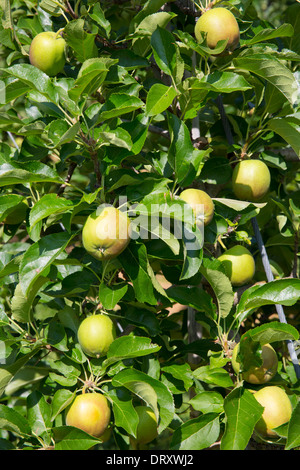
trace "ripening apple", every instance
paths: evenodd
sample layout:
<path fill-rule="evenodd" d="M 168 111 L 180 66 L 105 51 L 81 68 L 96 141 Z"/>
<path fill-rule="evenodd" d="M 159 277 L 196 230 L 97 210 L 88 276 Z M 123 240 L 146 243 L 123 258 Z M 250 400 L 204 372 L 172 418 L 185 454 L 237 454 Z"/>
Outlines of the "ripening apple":
<path fill-rule="evenodd" d="M 180 193 L 179 197 L 191 206 L 193 210 L 194 214 L 196 218 L 196 223 L 203 223 L 203 220 L 205 226 L 210 223 L 214 215 L 214 204 L 210 196 L 204 191 L 197 189 L 193 188 L 189 188 L 184 190 Z"/>
<path fill-rule="evenodd" d="M 102 205 L 93 213 L 87 218 L 82 231 L 82 239 L 83 245 L 87 252 L 97 259 L 101 261 L 109 260 L 116 257 L 126 248 L 130 241 L 131 231 L 130 224 L 131 224 L 130 220 L 125 213 L 114 207 Z"/>
<path fill-rule="evenodd" d="M 266 195 L 269 190 L 271 179 L 270 172 L 267 165 L 261 160 L 249 160 L 240 161 L 234 168 L 232 178 L 232 188 L 235 195 L 238 199 L 253 202 L 261 200 Z"/>
<path fill-rule="evenodd" d="M 82 321 L 78 329 L 77 335 L 79 343 L 82 349 L 88 356 L 95 357 L 99 357 L 106 354 L 111 344 L 116 337 L 116 330 L 113 322 L 106 314 L 95 314 L 87 317 Z"/>
<path fill-rule="evenodd" d="M 235 245 L 235 246 L 227 250 L 221 255 L 217 258 L 221 261 L 225 268 L 225 270 L 233 286 L 242 286 L 246 284 L 251 281 L 255 273 L 255 263 L 254 259 L 252 255 L 248 249 L 240 245 Z"/>
<path fill-rule="evenodd" d="M 108 402 L 105 396 L 100 393 L 92 392 L 94 393 L 84 393 L 77 396 L 69 408 L 66 415 L 66 425 L 76 427 L 95 437 L 99 437 L 104 434 L 110 422 L 111 412 Z"/>
<path fill-rule="evenodd" d="M 136 437 L 133 441 L 138 444 L 147 444 L 152 441 L 157 437 L 158 433 L 158 425 L 157 420 L 155 414 L 151 408 L 146 406 L 141 405 L 134 407 L 138 415 L 139 420 L 137 428 Z"/>
<path fill-rule="evenodd" d="M 263 414 L 255 426 L 255 430 L 263 437 L 272 439 L 278 437 L 277 433 L 271 429 L 273 429 L 289 422 L 292 414 L 292 406 L 289 398 L 286 392 L 281 388 L 277 386 L 266 386 L 254 393 L 254 397 L 264 408 Z"/>
<path fill-rule="evenodd" d="M 57 33 L 50 31 L 45 31 L 35 36 L 30 46 L 29 55 L 30 63 L 45 73 L 49 76 L 54 76 L 63 71 L 66 59 L 65 49 L 66 47 L 66 41 Z"/>
<path fill-rule="evenodd" d="M 249 370 L 242 371 L 242 378 L 247 382 L 253 384 L 264 384 L 270 381 L 274 377 L 277 372 L 278 366 L 278 360 L 276 352 L 271 345 L 269 343 L 262 345 L 261 350 L 262 365 L 257 367 L 253 366 L 248 369 Z M 234 347 L 231 360 L 234 371 L 238 374 L 240 371 L 240 364 L 237 360 L 237 356 L 239 351 L 240 346 L 239 343 Z"/>
<path fill-rule="evenodd" d="M 224 40 L 228 40 L 227 49 L 233 51 L 239 43 L 240 35 L 239 27 L 235 16 L 228 10 L 225 8 L 219 7 L 208 10 L 201 15 L 195 26 L 195 36 L 198 42 L 202 42 L 202 36 L 200 32 L 207 33 L 206 40 L 209 48 L 214 49 L 219 41 Z"/>

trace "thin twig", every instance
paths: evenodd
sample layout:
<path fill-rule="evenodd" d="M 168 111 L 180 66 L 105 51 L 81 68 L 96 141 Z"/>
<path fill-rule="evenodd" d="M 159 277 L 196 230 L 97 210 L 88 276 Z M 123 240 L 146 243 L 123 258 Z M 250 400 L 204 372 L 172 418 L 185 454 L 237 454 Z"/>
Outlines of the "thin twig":
<path fill-rule="evenodd" d="M 57 195 L 60 196 L 64 191 L 68 184 L 69 184 L 75 169 L 77 167 L 77 163 L 73 162 L 71 162 L 69 166 L 67 176 L 64 182 L 60 187 L 58 190 Z"/>
<path fill-rule="evenodd" d="M 72 17 L 74 19 L 78 19 L 78 16 L 74 11 L 68 0 L 65 0 L 65 3 L 67 7 L 68 11 Z"/>
<path fill-rule="evenodd" d="M 90 152 L 90 154 L 94 164 L 94 168 L 96 176 L 96 181 L 95 188 L 100 188 L 102 179 L 101 176 L 100 167 L 98 158 L 98 154 L 97 150 Z"/>

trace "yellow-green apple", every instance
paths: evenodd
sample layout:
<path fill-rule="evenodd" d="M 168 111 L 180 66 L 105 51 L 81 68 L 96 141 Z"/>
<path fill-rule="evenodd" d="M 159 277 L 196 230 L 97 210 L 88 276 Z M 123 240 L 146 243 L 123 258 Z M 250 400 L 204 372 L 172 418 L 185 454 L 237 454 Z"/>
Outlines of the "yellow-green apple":
<path fill-rule="evenodd" d="M 77 396 L 69 408 L 66 415 L 66 425 L 76 427 L 95 437 L 100 437 L 105 433 L 110 421 L 111 413 L 108 401 L 105 396 L 100 393 L 93 392 L 91 393 L 84 393 Z"/>
<path fill-rule="evenodd" d="M 196 223 L 200 224 L 204 222 L 204 225 L 208 225 L 211 221 L 214 215 L 214 204 L 211 198 L 205 191 L 193 188 L 189 188 L 182 191 L 179 196 L 180 198 L 190 205 L 193 210 L 196 219 Z"/>
<path fill-rule="evenodd" d="M 218 258 L 222 263 L 228 276 L 230 279 L 233 286 L 242 286 L 246 284 L 251 281 L 255 273 L 255 263 L 254 259 L 252 255 L 248 249 L 240 245 L 236 245 L 231 248 L 227 250 L 221 255 Z"/>
<path fill-rule="evenodd" d="M 261 346 L 261 353 L 262 365 L 255 367 L 254 365 L 247 370 L 242 370 L 242 378 L 247 382 L 253 384 L 264 384 L 270 381 L 274 377 L 277 372 L 278 366 L 278 360 L 276 352 L 272 346 L 268 343 Z M 232 364 L 234 371 L 238 374 L 240 371 L 240 362 L 238 362 L 237 357 L 240 347 L 239 343 L 234 347 L 231 359 Z"/>
<path fill-rule="evenodd" d="M 224 40 L 228 40 L 227 45 L 227 50 L 234 50 L 239 43 L 240 37 L 240 33 L 239 26 L 235 17 L 228 9 L 220 7 L 216 8 L 213 8 L 204 12 L 200 17 L 195 26 L 195 36 L 198 42 L 202 41 L 202 33 L 206 33 L 206 38 L 207 44 L 210 49 L 214 49 L 219 41 Z"/>
<path fill-rule="evenodd" d="M 264 438 L 274 438 L 278 437 L 277 433 L 273 429 L 289 422 L 292 414 L 292 407 L 291 402 L 286 392 L 281 388 L 277 386 L 266 386 L 254 393 L 254 397 L 264 408 L 263 414 L 255 426 L 255 430 Z"/>
<path fill-rule="evenodd" d="M 111 344 L 116 337 L 116 332 L 114 323 L 106 314 L 95 314 L 87 317 L 80 323 L 77 334 L 79 343 L 82 349 L 88 356 L 95 357 L 99 357 L 106 354 Z"/>
<path fill-rule="evenodd" d="M 30 63 L 45 73 L 49 76 L 54 76 L 63 71 L 66 60 L 66 42 L 60 34 L 50 31 L 46 31 L 36 35 L 30 44 L 29 57 Z"/>
<path fill-rule="evenodd" d="M 262 160 L 248 159 L 239 162 L 234 168 L 232 178 L 232 188 L 235 195 L 238 199 L 253 202 L 261 200 L 267 193 L 269 191 L 271 179 L 270 172 L 267 165 Z"/>
<path fill-rule="evenodd" d="M 102 205 L 93 213 L 87 218 L 82 231 L 82 239 L 83 245 L 87 252 L 97 259 L 102 261 L 111 259 L 116 257 L 129 245 L 131 233 L 130 220 L 125 213 L 112 206 Z"/>

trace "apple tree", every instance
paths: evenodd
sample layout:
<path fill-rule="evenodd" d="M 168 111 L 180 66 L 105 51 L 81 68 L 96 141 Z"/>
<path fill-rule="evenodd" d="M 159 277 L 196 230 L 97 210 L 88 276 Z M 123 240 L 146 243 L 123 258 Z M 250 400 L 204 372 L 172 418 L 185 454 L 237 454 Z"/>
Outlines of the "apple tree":
<path fill-rule="evenodd" d="M 241 0 L 202 2 L 178 0 L 0 0 L 0 137 L 0 449 L 152 450 L 251 449 L 299 448 L 300 403 L 299 344 L 300 317 L 299 242 L 300 229 L 299 38 L 300 5 L 298 1 L 264 2 Z M 272 421 L 266 420 L 265 409 L 274 398 L 281 411 Z"/>

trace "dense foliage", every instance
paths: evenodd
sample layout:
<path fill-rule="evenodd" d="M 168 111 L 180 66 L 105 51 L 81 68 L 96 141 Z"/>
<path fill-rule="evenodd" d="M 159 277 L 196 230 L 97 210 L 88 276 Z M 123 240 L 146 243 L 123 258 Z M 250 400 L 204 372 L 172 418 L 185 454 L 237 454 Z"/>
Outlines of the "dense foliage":
<path fill-rule="evenodd" d="M 200 5 L 190 1 L 136 0 L 0 0 L 0 50 L 0 134 L 0 297 L 0 449 L 137 449 L 198 450 L 217 447 L 223 450 L 281 446 L 286 449 L 300 448 L 300 381 L 287 344 L 291 344 L 299 356 L 300 304 L 299 260 L 300 200 L 299 78 L 300 44 L 299 36 L 300 6 L 299 2 L 261 2 L 248 0 L 214 1 L 211 6 L 228 8 L 236 18 L 240 32 L 239 45 L 228 52 L 226 39 L 218 42 L 215 49 L 208 48 L 205 34 L 196 40 L 194 32 Z M 93 256 L 83 247 L 82 232 L 85 222 L 104 202 L 126 212 L 132 226 L 130 241 L 118 256 L 104 261 Z M 109 432 L 100 438 L 66 423 L 66 412 L 80 393 L 103 393 L 111 409 Z M 271 438 L 260 435 L 255 428 L 264 410 L 252 393 L 270 384 L 285 391 L 293 409 L 290 420 L 277 427 Z M 267 194 L 257 201 L 239 199 L 233 191 L 232 174 L 237 162 L 248 159 L 264 161 L 271 175 Z M 49 76 L 30 62 L 29 51 L 32 40 L 43 31 L 53 31 L 66 42 L 66 60 L 63 70 Z M 115 335 L 104 354 L 87 355 L 78 339 L 78 327 L 83 320 L 93 314 L 107 315 L 114 323 Z M 255 262 L 255 273 L 242 286 L 234 284 L 219 256 L 236 245 L 247 248 Z M 278 356 L 277 372 L 266 385 L 247 383 L 242 372 L 262 365 L 261 347 L 270 343 Z M 207 192 L 215 205 L 213 216 L 205 226 L 196 219 L 192 206 L 179 197 L 187 187 Z M 136 442 L 140 404 L 152 409 L 159 427 L 146 444 Z M 267 278 L 253 224 L 257 223 L 264 242 L 274 279 Z M 239 342 L 240 371 L 234 371 L 231 362 L 232 349 Z M 280 321 L 276 308 L 282 304 L 287 322 Z M 242 277 L 248 267 L 241 263 L 237 276 Z"/>

